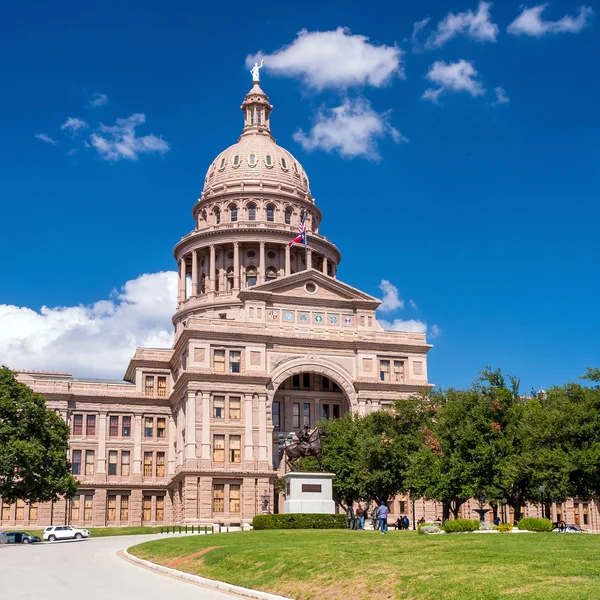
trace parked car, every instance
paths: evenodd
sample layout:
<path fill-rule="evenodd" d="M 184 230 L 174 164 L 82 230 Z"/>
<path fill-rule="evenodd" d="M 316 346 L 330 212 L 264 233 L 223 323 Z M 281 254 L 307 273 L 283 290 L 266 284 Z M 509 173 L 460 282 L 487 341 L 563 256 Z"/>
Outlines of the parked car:
<path fill-rule="evenodd" d="M 0 532 L 0 544 L 6 544 L 8 543 L 8 539 L 5 532 L 1 531 Z"/>
<path fill-rule="evenodd" d="M 41 541 L 39 537 L 29 534 L 25 532 L 17 531 L 7 531 L 6 536 L 8 540 L 8 543 L 25 544 L 33 543 Z"/>
<path fill-rule="evenodd" d="M 86 529 L 78 529 L 71 526 L 53 526 L 49 527 L 46 527 L 43 534 L 43 539 L 52 542 L 52 541 L 70 539 L 77 539 L 77 540 L 90 537 L 90 532 Z"/>
<path fill-rule="evenodd" d="M 564 524 L 564 523 L 559 525 L 552 530 L 553 532 L 568 533 L 582 533 L 581 529 L 578 525 L 574 524 Z"/>

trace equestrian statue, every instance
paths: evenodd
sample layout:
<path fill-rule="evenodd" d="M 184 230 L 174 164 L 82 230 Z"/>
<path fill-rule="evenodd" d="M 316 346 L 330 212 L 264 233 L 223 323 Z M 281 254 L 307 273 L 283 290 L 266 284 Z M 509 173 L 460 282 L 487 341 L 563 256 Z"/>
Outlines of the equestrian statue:
<path fill-rule="evenodd" d="M 322 447 L 321 438 L 328 435 L 327 431 L 321 427 L 317 427 L 311 432 L 307 425 L 297 435 L 297 441 L 287 442 L 284 446 L 280 448 L 279 457 L 280 461 L 285 456 L 285 462 L 289 469 L 293 471 L 296 462 L 299 458 L 313 456 L 317 459 L 321 471 L 323 471 L 322 458 Z"/>

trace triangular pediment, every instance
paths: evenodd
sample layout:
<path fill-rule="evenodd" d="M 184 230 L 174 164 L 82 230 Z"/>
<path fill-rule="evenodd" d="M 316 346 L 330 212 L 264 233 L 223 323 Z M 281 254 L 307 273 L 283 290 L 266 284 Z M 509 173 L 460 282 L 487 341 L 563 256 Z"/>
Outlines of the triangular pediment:
<path fill-rule="evenodd" d="M 327 275 L 315 269 L 303 271 L 268 282 L 240 292 L 240 300 L 249 300 L 253 299 L 260 300 L 299 301 L 319 304 L 326 303 L 339 303 L 356 305 L 366 309 L 375 309 L 380 304 L 380 300 Z"/>

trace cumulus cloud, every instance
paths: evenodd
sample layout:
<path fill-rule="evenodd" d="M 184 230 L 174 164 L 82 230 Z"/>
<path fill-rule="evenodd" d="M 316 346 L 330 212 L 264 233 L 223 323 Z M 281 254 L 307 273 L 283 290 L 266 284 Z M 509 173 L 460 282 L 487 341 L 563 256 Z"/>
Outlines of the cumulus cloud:
<path fill-rule="evenodd" d="M 531 8 L 523 7 L 520 15 L 508 26 L 507 30 L 509 34 L 518 35 L 527 35 L 535 37 L 541 37 L 548 34 L 567 33 L 578 33 L 588 25 L 590 19 L 594 14 L 593 8 L 586 6 L 580 6 L 578 15 L 574 17 L 566 15 L 557 21 L 547 21 L 543 20 L 542 15 L 549 3 L 544 3 Z"/>
<path fill-rule="evenodd" d="M 171 149 L 169 144 L 160 137 L 151 134 L 141 137 L 137 137 L 136 127 L 145 123 L 145 114 L 137 113 L 125 118 L 118 118 L 113 126 L 100 125 L 98 133 L 93 133 L 90 137 L 91 144 L 95 148 L 102 159 L 112 161 L 119 161 L 120 159 L 137 160 L 139 154 L 146 154 L 157 153 L 162 155 Z"/>
<path fill-rule="evenodd" d="M 81 305 L 50 308 L 44 306 L 38 311 L 30 308 L 11 305 L 0 305 L 0 363 L 15 369 L 30 369 L 68 371 L 81 376 L 121 378 L 136 347 L 171 347 L 173 331 L 171 317 L 174 311 L 178 277 L 176 272 L 160 272 L 142 275 L 136 279 L 128 281 L 119 291 L 114 290 L 110 297 L 88 306 Z"/>
<path fill-rule="evenodd" d="M 438 23 L 437 30 L 431 34 L 427 40 L 425 47 L 428 49 L 440 48 L 451 39 L 459 35 L 464 35 L 476 41 L 483 42 L 495 42 L 499 33 L 499 29 L 497 25 L 491 21 L 490 8 L 493 5 L 489 2 L 480 2 L 476 13 L 471 10 L 456 14 L 450 12 L 445 19 Z"/>
<path fill-rule="evenodd" d="M 440 336 L 442 332 L 442 330 L 438 325 L 434 324 L 431 328 L 429 335 L 432 339 Z"/>
<path fill-rule="evenodd" d="M 398 288 L 392 284 L 387 280 L 382 280 L 378 288 L 383 291 L 383 295 L 382 302 L 378 309 L 379 311 L 387 312 L 404 308 L 404 300 L 400 298 Z"/>
<path fill-rule="evenodd" d="M 396 319 L 391 322 L 386 320 L 378 319 L 379 324 L 386 330 L 391 331 L 398 331 L 416 333 L 427 333 L 427 323 L 417 320 L 408 320 Z"/>
<path fill-rule="evenodd" d="M 52 145 L 56 145 L 58 142 L 46 134 L 44 133 L 34 134 L 34 138 L 38 139 L 46 143 L 48 143 Z"/>
<path fill-rule="evenodd" d="M 60 126 L 61 130 L 68 134 L 76 135 L 80 130 L 88 127 L 88 125 L 83 119 L 70 117 Z"/>
<path fill-rule="evenodd" d="M 431 66 L 427 75 L 427 79 L 437 87 L 428 88 L 421 97 L 424 99 L 430 100 L 437 103 L 440 95 L 445 92 L 467 92 L 473 97 L 483 95 L 485 91 L 481 83 L 477 79 L 478 73 L 473 64 L 462 59 L 453 63 L 447 63 L 444 61 L 437 61 Z"/>
<path fill-rule="evenodd" d="M 353 34 L 347 29 L 339 27 L 335 30 L 310 32 L 305 29 L 301 30 L 293 42 L 271 54 L 260 52 L 246 57 L 246 65 L 249 69 L 254 63 L 264 59 L 265 63 L 264 68 L 277 75 L 293 77 L 301 77 L 308 86 L 317 89 L 333 88 L 344 89 L 354 85 L 367 85 L 378 87 L 385 85 L 395 76 L 404 77 L 404 68 L 402 62 L 403 51 L 396 46 L 376 45 L 370 42 L 368 37 Z"/>
<path fill-rule="evenodd" d="M 294 135 L 294 140 L 301 144 L 305 150 L 310 151 L 321 149 L 328 152 L 337 151 L 343 158 L 352 158 L 361 156 L 371 160 L 379 160 L 379 155 L 377 141 L 389 135 L 397 143 L 409 140 L 390 124 L 390 110 L 380 114 L 372 108 L 368 100 L 361 98 L 355 100 L 345 99 L 342 105 L 331 109 L 326 109 L 319 112 L 315 123 L 308 133 L 298 130 Z"/>
<path fill-rule="evenodd" d="M 413 32 L 411 38 L 413 52 L 419 53 L 422 52 L 422 46 L 419 40 L 419 34 L 427 25 L 430 21 L 430 18 L 426 18 L 422 20 L 414 23 L 413 28 Z"/>
<path fill-rule="evenodd" d="M 496 101 L 491 104 L 496 105 L 505 104 L 510 102 L 510 98 L 507 96 L 505 91 L 503 87 L 499 86 L 495 88 L 495 92 L 497 97 Z"/>
<path fill-rule="evenodd" d="M 98 108 L 104 106 L 108 103 L 108 97 L 106 94 L 95 92 L 90 99 L 88 103 L 88 107 L 93 108 Z"/>

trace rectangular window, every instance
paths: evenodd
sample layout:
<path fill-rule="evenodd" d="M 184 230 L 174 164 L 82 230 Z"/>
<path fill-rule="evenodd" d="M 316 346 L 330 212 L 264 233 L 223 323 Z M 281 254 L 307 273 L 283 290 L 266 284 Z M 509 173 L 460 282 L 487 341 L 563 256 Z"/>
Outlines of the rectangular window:
<path fill-rule="evenodd" d="M 230 463 L 241 463 L 241 436 L 235 435 L 229 435 L 229 441 Z"/>
<path fill-rule="evenodd" d="M 2 520 L 10 520 L 10 513 L 11 505 L 9 504 L 3 503 L 2 508 Z"/>
<path fill-rule="evenodd" d="M 213 359 L 213 365 L 214 371 L 219 372 L 225 372 L 225 350 L 214 350 Z"/>
<path fill-rule="evenodd" d="M 300 387 L 300 376 L 298 375 L 293 375 L 292 378 L 292 389 L 299 389 Z"/>
<path fill-rule="evenodd" d="M 153 473 L 153 452 L 144 452 L 144 471 L 143 473 L 145 477 L 151 477 Z"/>
<path fill-rule="evenodd" d="M 399 510 L 401 514 L 405 513 L 406 511 L 406 501 L 399 501 Z"/>
<path fill-rule="evenodd" d="M 309 426 L 310 428 L 310 404 L 308 403 L 304 403 L 303 408 L 303 426 Z"/>
<path fill-rule="evenodd" d="M 273 412 L 272 410 L 273 425 L 275 429 L 280 429 L 280 402 L 276 401 L 277 402 L 273 402 Z"/>
<path fill-rule="evenodd" d="M 143 521 L 150 521 L 151 519 L 152 497 L 150 496 L 143 496 Z"/>
<path fill-rule="evenodd" d="M 108 456 L 108 476 L 117 476 L 117 463 L 118 455 L 117 451 L 109 451 Z"/>
<path fill-rule="evenodd" d="M 589 504 L 585 503 L 583 505 L 583 523 L 584 525 L 588 525 L 589 515 Z"/>
<path fill-rule="evenodd" d="M 16 501 L 16 517 L 15 515 L 16 520 L 24 520 L 25 506 L 24 500 L 20 499 Z"/>
<path fill-rule="evenodd" d="M 156 521 L 162 522 L 164 519 L 164 496 L 157 496 L 156 499 Z"/>
<path fill-rule="evenodd" d="M 86 450 L 85 457 L 85 475 L 94 475 L 94 450 Z"/>
<path fill-rule="evenodd" d="M 144 434 L 146 438 L 152 438 L 153 436 L 154 420 L 152 417 L 146 417 L 145 420 Z"/>
<path fill-rule="evenodd" d="M 129 495 L 122 495 L 120 498 L 120 521 L 128 521 L 129 517 L 128 515 L 129 511 Z"/>
<path fill-rule="evenodd" d="M 302 387 L 305 389 L 310 389 L 310 374 L 308 373 L 303 373 L 302 376 Z"/>
<path fill-rule="evenodd" d="M 116 495 L 107 495 L 107 521 L 116 521 Z"/>
<path fill-rule="evenodd" d="M 154 394 L 154 376 L 145 376 L 145 395 L 149 396 L 153 396 Z"/>
<path fill-rule="evenodd" d="M 298 403 L 293 403 L 293 412 L 292 427 L 295 429 L 299 429 L 300 425 L 300 404 Z"/>
<path fill-rule="evenodd" d="M 214 396 L 213 401 L 213 417 L 216 419 L 225 419 L 225 396 Z"/>
<path fill-rule="evenodd" d="M 123 416 L 122 419 L 122 437 L 130 437 L 131 433 L 131 417 L 129 416 Z"/>
<path fill-rule="evenodd" d="M 75 415 L 73 415 L 73 435 L 76 436 L 81 436 L 83 433 L 82 428 L 83 430 L 83 415 L 79 414 Z"/>
<path fill-rule="evenodd" d="M 340 406 L 335 404 L 334 404 L 332 408 L 333 408 L 333 418 L 336 419 L 340 418 Z"/>
<path fill-rule="evenodd" d="M 96 434 L 96 415 L 87 415 L 86 418 L 86 435 L 89 436 L 95 436 Z"/>
<path fill-rule="evenodd" d="M 322 414 L 321 416 L 322 420 L 328 420 L 329 418 L 329 404 L 323 404 L 322 407 Z"/>
<path fill-rule="evenodd" d="M 224 484 L 213 484 L 213 512 L 224 512 Z"/>
<path fill-rule="evenodd" d="M 213 462 L 225 462 L 225 435 L 213 435 Z"/>
<path fill-rule="evenodd" d="M 158 396 L 161 397 L 166 397 L 167 393 L 167 384 L 166 386 L 167 381 L 165 376 L 158 376 L 157 379 L 157 384 Z"/>
<path fill-rule="evenodd" d="M 157 452 L 156 457 L 156 476 L 159 477 L 164 477 L 165 475 L 165 453 L 163 452 Z"/>
<path fill-rule="evenodd" d="M 130 476 L 130 451 L 121 451 L 121 476 Z"/>
<path fill-rule="evenodd" d="M 398 382 L 402 382 L 404 378 L 404 362 L 402 361 L 394 361 L 394 381 Z"/>
<path fill-rule="evenodd" d="M 229 397 L 229 419 L 236 420 L 240 420 L 241 416 L 241 397 Z"/>
<path fill-rule="evenodd" d="M 81 464 L 82 450 L 72 450 L 72 475 L 79 475 L 81 472 Z"/>
<path fill-rule="evenodd" d="M 322 386 L 323 390 L 329 390 L 330 388 L 330 381 L 327 377 L 323 377 L 322 380 Z"/>
<path fill-rule="evenodd" d="M 91 521 L 93 517 L 92 508 L 93 510 L 93 495 L 85 495 L 84 500 L 84 521 Z"/>
<path fill-rule="evenodd" d="M 230 372 L 235 373 L 241 373 L 241 351 L 229 351 L 229 362 Z"/>
<path fill-rule="evenodd" d="M 109 419 L 109 437 L 118 437 L 119 427 L 119 417 L 117 416 L 110 416 Z"/>
<path fill-rule="evenodd" d="M 38 519 L 38 504 L 39 503 L 35 502 L 34 503 L 29 505 L 29 520 L 32 521 L 37 521 Z"/>
<path fill-rule="evenodd" d="M 79 521 L 80 515 L 80 496 L 76 496 L 72 498 L 71 503 L 71 520 L 74 521 Z"/>
<path fill-rule="evenodd" d="M 233 484 L 229 486 L 229 509 L 230 513 L 240 513 L 240 496 L 241 486 L 237 484 Z"/>
<path fill-rule="evenodd" d="M 579 503 L 574 503 L 574 523 L 577 525 L 581 524 L 580 523 L 580 514 L 579 507 L 580 507 Z"/>
<path fill-rule="evenodd" d="M 166 418 L 157 418 L 157 438 L 162 439 L 166 438 Z"/>
<path fill-rule="evenodd" d="M 380 360 L 380 380 L 383 381 L 390 381 L 390 361 L 388 360 Z"/>

